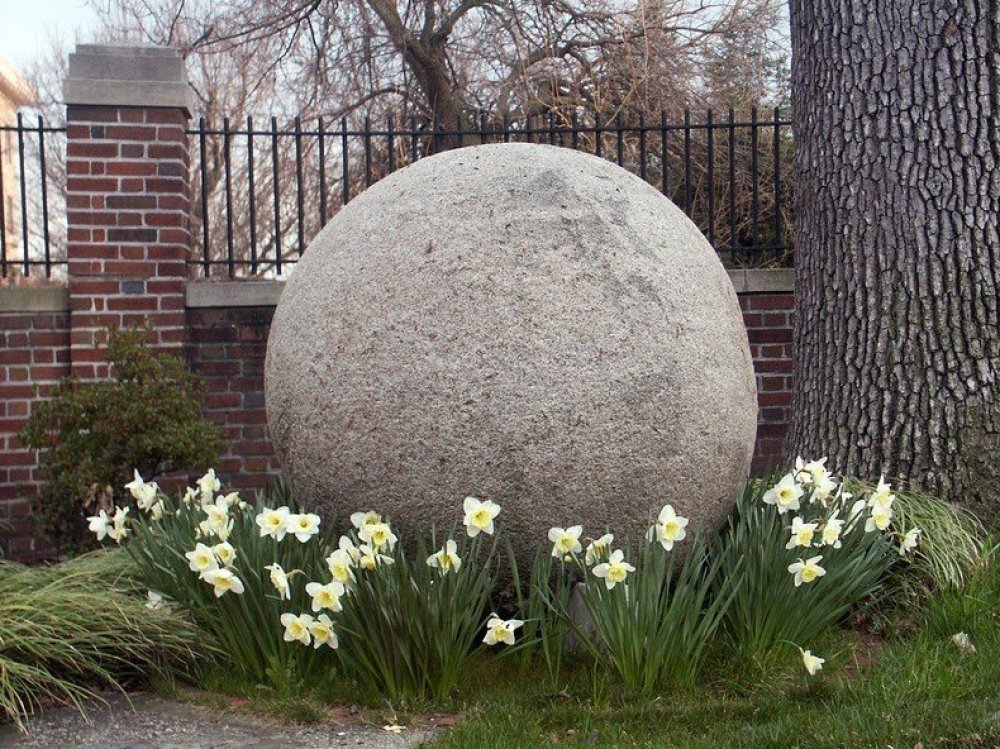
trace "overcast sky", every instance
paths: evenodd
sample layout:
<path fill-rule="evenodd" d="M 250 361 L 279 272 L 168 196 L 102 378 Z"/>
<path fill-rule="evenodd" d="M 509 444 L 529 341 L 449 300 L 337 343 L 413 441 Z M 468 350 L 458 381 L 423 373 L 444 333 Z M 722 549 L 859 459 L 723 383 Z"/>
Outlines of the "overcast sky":
<path fill-rule="evenodd" d="M 47 46 L 49 35 L 61 35 L 68 39 L 73 39 L 78 31 L 85 37 L 87 31 L 95 22 L 94 12 L 81 0 L 0 0 L 0 54 L 7 58 L 16 68 L 21 68 Z"/>

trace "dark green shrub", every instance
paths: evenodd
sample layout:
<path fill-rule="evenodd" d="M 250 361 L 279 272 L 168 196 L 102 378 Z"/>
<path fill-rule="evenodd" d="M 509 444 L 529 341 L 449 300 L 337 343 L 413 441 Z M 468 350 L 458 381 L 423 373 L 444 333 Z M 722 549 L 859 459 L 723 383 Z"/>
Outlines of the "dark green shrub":
<path fill-rule="evenodd" d="M 94 546 L 84 518 L 100 509 L 113 510 L 113 504 L 125 505 L 131 501 L 123 486 L 132 479 L 134 467 L 148 480 L 163 473 L 217 464 L 220 442 L 219 430 L 202 416 L 203 392 L 201 381 L 177 355 L 154 355 L 145 344 L 146 331 L 139 329 L 109 331 L 107 357 L 111 367 L 111 380 L 84 384 L 69 376 L 57 386 L 49 400 L 37 403 L 20 438 L 28 448 L 44 451 L 40 467 L 44 484 L 36 502 L 36 513 L 45 531 L 62 551 L 74 551 Z"/>

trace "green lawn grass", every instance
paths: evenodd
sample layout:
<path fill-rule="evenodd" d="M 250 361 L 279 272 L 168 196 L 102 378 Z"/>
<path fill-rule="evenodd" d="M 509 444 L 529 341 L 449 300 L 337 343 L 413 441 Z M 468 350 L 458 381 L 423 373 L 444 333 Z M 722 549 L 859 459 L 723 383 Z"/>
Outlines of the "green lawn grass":
<path fill-rule="evenodd" d="M 581 662 L 560 685 L 551 685 L 543 673 L 522 667 L 515 658 L 483 662 L 454 708 L 461 716 L 455 728 L 429 745 L 434 749 L 511 749 L 547 746 L 640 748 L 795 747 L 994 747 L 1000 745 L 1000 638 L 997 618 L 1000 605 L 1000 582 L 995 568 L 974 578 L 963 592 L 939 593 L 924 609 L 910 617 L 916 625 L 878 641 L 843 630 L 825 644 L 821 654 L 829 660 L 818 677 L 807 677 L 795 650 L 787 648 L 787 665 L 763 674 L 750 664 L 727 666 L 722 660 L 701 687 L 643 700 L 617 691 L 613 675 L 597 673 Z M 950 639 L 958 631 L 968 632 L 978 652 L 966 655 Z"/>

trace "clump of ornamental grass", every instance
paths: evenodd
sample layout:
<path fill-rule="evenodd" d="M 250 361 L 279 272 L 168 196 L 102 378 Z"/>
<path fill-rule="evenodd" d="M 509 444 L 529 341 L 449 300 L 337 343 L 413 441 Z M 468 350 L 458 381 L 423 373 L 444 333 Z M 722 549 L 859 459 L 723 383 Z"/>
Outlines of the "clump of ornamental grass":
<path fill-rule="evenodd" d="M 721 581 L 741 572 L 743 577 L 725 614 L 724 632 L 740 653 L 757 660 L 769 658 L 780 647 L 797 646 L 810 673 L 822 666 L 803 646 L 811 643 L 863 602 L 877 596 L 889 572 L 927 538 L 921 529 L 911 525 L 897 512 L 899 505 L 890 485 L 881 479 L 874 488 L 851 491 L 826 470 L 825 459 L 804 462 L 800 457 L 793 470 L 776 481 L 774 477 L 748 482 L 738 499 L 735 511 L 712 551 L 722 563 Z"/>
<path fill-rule="evenodd" d="M 23 730 L 26 720 L 46 703 L 71 704 L 83 714 L 88 702 L 101 701 L 100 691 L 108 689 L 122 691 L 137 680 L 154 677 L 170 679 L 176 673 L 186 673 L 187 665 L 205 656 L 208 649 L 191 624 L 135 595 L 126 574 L 127 562 L 121 555 L 100 552 L 58 565 L 29 568 L 6 562 L 0 563 L 0 722 L 11 721 Z"/>
<path fill-rule="evenodd" d="M 355 680 L 362 689 L 396 700 L 445 697 L 453 688 L 464 664 L 483 646 L 512 642 L 520 621 L 490 617 L 483 640 L 477 643 L 491 588 L 495 543 L 485 551 L 481 534 L 492 535 L 499 505 L 472 497 L 464 500 L 466 539 L 445 538 L 440 548 L 432 536 L 433 554 L 419 541 L 415 558 L 404 552 L 388 521 L 372 510 L 351 515 L 353 530 L 336 541 L 320 530 L 321 518 L 298 507 L 285 487 L 273 494 L 282 504 L 275 506 L 260 496 L 252 507 L 235 493 L 224 494 L 213 469 L 175 500 L 164 495 L 154 483 L 146 483 L 137 472 L 127 487 L 140 511 L 133 518 L 124 507 L 88 518 L 96 537 L 124 544 L 153 600 L 184 609 L 215 639 L 230 662 L 252 679 L 279 687 L 331 679 L 336 670 Z"/>
<path fill-rule="evenodd" d="M 660 687 L 690 685 L 698 675 L 741 576 L 738 569 L 723 580 L 721 559 L 710 557 L 708 547 L 700 535 L 696 535 L 685 559 L 678 563 L 673 553 L 674 545 L 686 537 L 688 521 L 666 505 L 642 542 L 614 549 L 614 536 L 610 532 L 582 547 L 582 526 L 550 529 L 549 540 L 553 542 L 550 558 L 563 562 L 556 572 L 556 591 L 564 590 L 567 576 L 576 576 L 586 581 L 576 587 L 587 618 L 585 622 L 568 608 L 566 601 L 546 594 L 550 587 L 541 588 L 546 604 L 566 626 L 571 628 L 579 643 L 603 668 L 617 673 L 626 688 L 647 694 Z M 625 549 L 630 549 L 634 565 L 626 559 Z"/>

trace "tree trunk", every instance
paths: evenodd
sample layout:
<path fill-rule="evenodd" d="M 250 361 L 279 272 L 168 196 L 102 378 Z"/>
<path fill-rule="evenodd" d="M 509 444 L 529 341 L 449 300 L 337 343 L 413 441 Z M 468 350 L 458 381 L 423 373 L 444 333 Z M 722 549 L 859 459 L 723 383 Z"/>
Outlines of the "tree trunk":
<path fill-rule="evenodd" d="M 830 457 L 829 464 L 842 473 L 877 478 L 881 473 L 950 500 L 976 500 L 996 512 L 1000 446 L 998 282 L 1000 182 L 1000 92 L 1000 13 L 997 0 L 791 0 L 796 196 L 796 266 L 795 403 L 788 447 L 793 454 Z"/>

